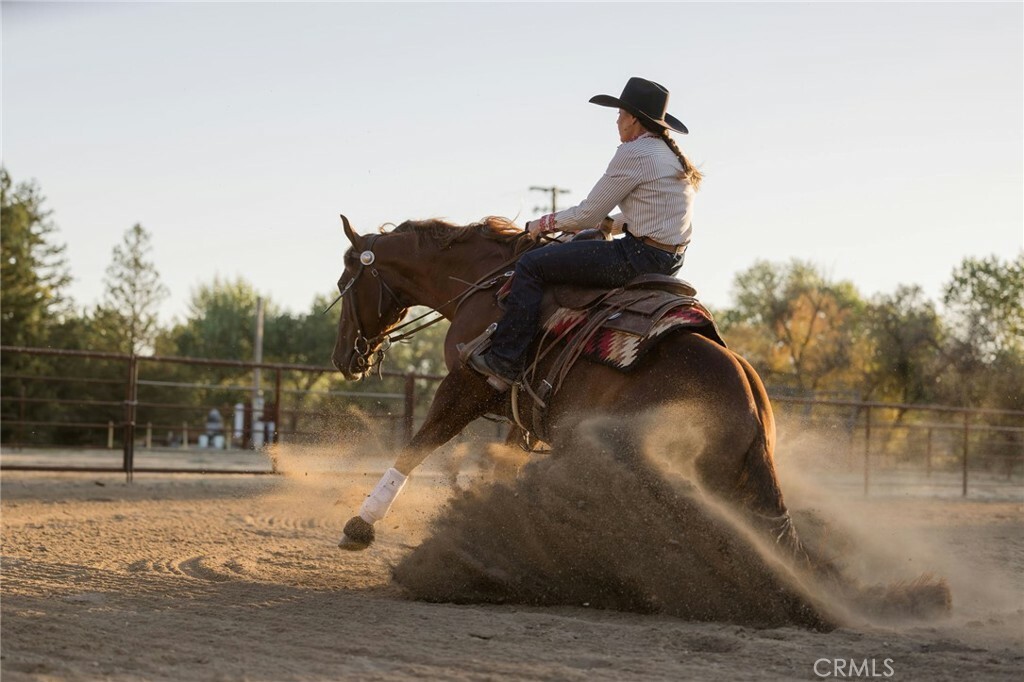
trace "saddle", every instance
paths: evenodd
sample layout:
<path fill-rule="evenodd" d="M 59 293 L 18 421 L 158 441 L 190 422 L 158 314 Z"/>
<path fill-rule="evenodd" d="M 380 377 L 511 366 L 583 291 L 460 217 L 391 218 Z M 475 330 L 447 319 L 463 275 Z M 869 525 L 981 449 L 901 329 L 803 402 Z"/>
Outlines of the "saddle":
<path fill-rule="evenodd" d="M 560 306 L 573 309 L 582 309 L 590 307 L 602 296 L 610 292 L 605 289 L 598 289 L 576 285 L 567 284 L 548 287 L 548 292 L 553 300 Z M 654 290 L 675 293 L 681 296 L 696 297 L 696 289 L 687 282 L 668 275 L 646 274 L 635 278 L 622 287 L 623 291 Z M 499 291 L 499 298 L 503 297 Z"/>
<path fill-rule="evenodd" d="M 556 285 L 547 287 L 541 305 L 541 335 L 535 346 L 535 354 L 519 381 L 511 389 L 512 410 L 515 421 L 525 431 L 520 418 L 522 391 L 533 401 L 533 432 L 538 439 L 545 440 L 544 418 L 548 404 L 577 360 L 582 357 L 623 371 L 631 370 L 643 356 L 670 331 L 681 329 L 700 334 L 725 347 L 712 315 L 696 298 L 696 289 L 685 281 L 662 275 L 643 275 L 616 289 L 597 289 L 575 285 Z M 479 337 L 465 346 L 464 355 L 483 349 L 497 325 L 492 325 Z M 543 378 L 537 375 L 541 361 L 557 350 L 558 354 Z M 500 303 L 508 293 L 510 281 L 496 294 Z"/>
<path fill-rule="evenodd" d="M 602 317 L 601 327 L 628 333 L 641 337 L 647 336 L 667 312 L 675 307 L 700 305 L 695 297 L 696 289 L 686 282 L 669 276 L 659 275 L 643 275 L 632 280 L 619 289 L 608 290 L 583 287 L 575 285 L 557 285 L 549 288 L 542 300 L 541 313 L 542 327 L 547 330 L 555 326 L 564 327 L 568 320 L 577 320 L 583 317 Z M 601 316 L 602 311 L 607 311 L 607 315 Z"/>

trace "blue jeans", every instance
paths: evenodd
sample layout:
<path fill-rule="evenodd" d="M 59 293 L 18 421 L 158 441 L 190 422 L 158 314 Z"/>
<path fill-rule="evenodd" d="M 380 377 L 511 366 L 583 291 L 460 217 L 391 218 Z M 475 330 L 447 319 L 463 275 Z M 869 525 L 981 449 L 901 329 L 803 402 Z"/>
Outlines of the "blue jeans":
<path fill-rule="evenodd" d="M 516 264 L 511 290 L 505 302 L 506 311 L 493 336 L 488 358 L 494 368 L 511 379 L 523 369 L 530 344 L 538 332 L 540 309 L 544 285 L 573 284 L 611 289 L 621 286 L 637 276 L 648 274 L 672 275 L 682 267 L 684 257 L 649 246 L 627 233 L 622 238 L 609 241 L 591 240 L 553 244 L 532 250 L 523 255 Z"/>

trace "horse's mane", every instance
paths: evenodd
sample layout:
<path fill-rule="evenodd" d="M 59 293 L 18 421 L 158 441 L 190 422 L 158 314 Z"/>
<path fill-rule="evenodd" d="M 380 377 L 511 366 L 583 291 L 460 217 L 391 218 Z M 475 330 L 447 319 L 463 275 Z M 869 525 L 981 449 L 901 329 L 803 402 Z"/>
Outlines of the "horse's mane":
<path fill-rule="evenodd" d="M 386 229 L 387 225 L 380 227 L 381 234 L 414 232 L 420 239 L 424 239 L 441 248 L 447 248 L 456 243 L 465 241 L 475 235 L 493 241 L 512 244 L 516 253 L 524 250 L 535 242 L 527 236 L 525 231 L 518 227 L 512 220 L 497 216 L 489 216 L 478 222 L 463 226 L 459 226 L 441 219 L 414 220 L 405 221 L 389 230 Z"/>

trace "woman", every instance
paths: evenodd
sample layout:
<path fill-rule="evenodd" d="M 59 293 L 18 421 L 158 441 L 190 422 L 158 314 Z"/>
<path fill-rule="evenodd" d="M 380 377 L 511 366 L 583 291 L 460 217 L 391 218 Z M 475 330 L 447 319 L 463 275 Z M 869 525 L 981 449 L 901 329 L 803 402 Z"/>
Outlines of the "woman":
<path fill-rule="evenodd" d="M 691 234 L 691 212 L 694 194 L 703 177 L 678 148 L 667 130 L 688 134 L 686 126 L 666 112 L 669 93 L 663 86 L 643 78 L 630 78 L 619 98 L 601 94 L 590 99 L 591 103 L 619 109 L 617 125 L 621 143 L 602 178 L 581 204 L 527 223 L 527 231 L 535 239 L 551 231 L 573 232 L 598 226 L 615 234 L 625 233 L 622 239 L 577 241 L 551 245 L 525 253 L 517 263 L 504 315 L 493 335 L 491 345 L 485 353 L 470 355 L 468 365 L 489 378 L 489 383 L 498 390 L 506 390 L 524 368 L 527 351 L 538 330 L 540 306 L 544 285 L 566 283 L 609 288 L 618 287 L 643 274 L 674 274 L 680 269 Z M 608 215 L 618 205 L 622 213 Z"/>

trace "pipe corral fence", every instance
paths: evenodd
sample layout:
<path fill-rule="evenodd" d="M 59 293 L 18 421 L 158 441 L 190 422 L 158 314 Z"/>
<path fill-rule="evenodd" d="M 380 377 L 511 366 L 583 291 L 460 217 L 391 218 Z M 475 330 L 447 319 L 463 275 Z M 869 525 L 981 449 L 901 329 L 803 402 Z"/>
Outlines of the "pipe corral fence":
<path fill-rule="evenodd" d="M 322 444 L 324 433 L 336 433 L 340 425 L 352 433 L 373 431 L 386 447 L 399 447 L 409 440 L 422 419 L 441 375 L 383 371 L 379 382 L 345 383 L 333 367 L 1 346 L 4 371 L 0 381 L 0 470 L 124 472 L 130 482 L 134 472 L 175 473 L 275 473 L 265 457 L 256 456 L 266 444 Z M 864 494 L 911 477 L 958 489 L 962 497 L 984 485 L 1020 486 L 1024 475 L 1024 411 L 1001 410 L 808 398 L 771 395 L 782 430 L 807 430 L 825 436 L 827 465 L 863 486 Z M 191 454 L 174 466 L 136 464 L 137 451 Z M 476 436 L 501 442 L 507 433 L 505 424 L 484 424 L 475 429 Z M 81 463 L 47 463 L 46 452 L 82 450 Z M 86 453 L 120 451 L 119 465 L 112 465 L 109 455 L 98 463 Z"/>
<path fill-rule="evenodd" d="M 0 346 L 5 369 L 0 379 L 0 443 L 3 447 L 0 470 L 122 471 L 130 478 L 135 471 L 170 473 L 273 473 L 273 468 L 245 466 L 245 454 L 258 452 L 263 446 L 282 443 L 318 443 L 326 432 L 342 423 L 353 433 L 372 429 L 385 445 L 395 447 L 410 439 L 436 385 L 444 376 L 382 371 L 381 382 L 345 383 L 333 367 L 280 363 L 259 363 L 223 360 Z M 120 466 L 47 464 L 39 452 L 56 449 L 88 452 L 121 450 Z M 177 467 L 136 465 L 138 450 L 205 452 L 207 456 Z M 234 453 L 230 468 L 217 465 L 229 459 L 217 454 Z"/>
<path fill-rule="evenodd" d="M 915 488 L 927 488 L 936 494 L 956 493 L 967 498 L 970 488 L 980 494 L 997 490 L 1024 499 L 1024 411 L 846 400 L 818 400 L 786 396 L 771 396 L 782 432 L 811 434 L 811 444 L 805 447 L 822 451 L 816 462 L 804 456 L 803 461 L 820 470 L 824 465 L 847 485 L 857 485 L 866 497 L 873 491 L 899 492 Z"/>

